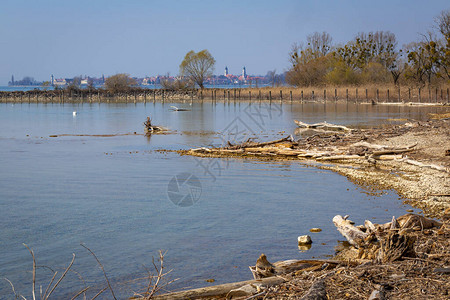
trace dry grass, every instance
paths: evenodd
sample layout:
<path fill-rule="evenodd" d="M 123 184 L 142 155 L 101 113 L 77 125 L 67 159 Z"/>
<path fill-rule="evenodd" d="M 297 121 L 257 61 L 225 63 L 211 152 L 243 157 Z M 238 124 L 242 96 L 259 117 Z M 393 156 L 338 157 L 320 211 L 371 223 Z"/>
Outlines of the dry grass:
<path fill-rule="evenodd" d="M 392 85 L 366 85 L 362 86 L 341 86 L 303 87 L 299 88 L 293 87 L 274 87 L 230 89 L 206 89 L 203 91 L 198 91 L 198 98 L 210 99 L 214 96 L 218 100 L 260 100 L 281 100 L 290 100 L 292 94 L 292 100 L 302 100 L 306 101 L 313 100 L 325 100 L 330 101 L 341 100 L 345 100 L 362 102 L 366 101 L 399 102 L 422 102 L 426 103 L 443 102 L 449 102 L 449 86 L 424 88 L 403 86 L 400 87 Z"/>

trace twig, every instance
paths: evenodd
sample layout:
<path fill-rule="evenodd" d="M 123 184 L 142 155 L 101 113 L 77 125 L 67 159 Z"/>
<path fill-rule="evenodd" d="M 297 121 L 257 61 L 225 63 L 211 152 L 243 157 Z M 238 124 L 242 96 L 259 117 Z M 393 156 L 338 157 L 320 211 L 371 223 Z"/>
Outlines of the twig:
<path fill-rule="evenodd" d="M 111 286 L 108 278 L 105 271 L 103 266 L 93 251 L 83 244 L 79 244 L 83 247 L 89 251 L 93 256 L 96 260 L 103 272 L 105 278 L 107 282 L 109 288 L 111 292 L 114 299 L 117 300 L 117 298 L 116 298 L 113 290 Z M 95 299 L 94 297 L 93 299 Z"/>
<path fill-rule="evenodd" d="M 19 295 L 16 293 L 15 288 L 13 284 L 9 279 L 5 278 L 4 278 L 7 282 L 8 280 L 9 285 L 10 284 L 16 300 L 17 299 L 19 298 Z"/>
<path fill-rule="evenodd" d="M 41 295 L 41 299 L 45 299 L 45 295 L 46 295 L 54 280 L 58 272 L 53 271 L 53 275 L 51 280 L 48 285 L 44 293 L 44 296 Z"/>
<path fill-rule="evenodd" d="M 262 291 L 264 292 L 261 292 L 257 294 L 251 296 L 247 298 L 244 299 L 247 300 L 253 299 L 260 296 L 265 295 L 263 294 L 267 293 L 267 291 Z"/>
<path fill-rule="evenodd" d="M 75 259 L 75 255 L 73 252 L 73 257 L 71 262 L 67 268 L 66 268 L 64 272 L 61 276 L 59 280 L 58 280 L 50 291 L 48 295 L 44 295 L 43 299 L 46 300 L 47 300 L 59 284 L 65 276 L 73 264 Z M 56 276 L 56 273 L 55 274 Z"/>
<path fill-rule="evenodd" d="M 80 296 L 80 295 L 84 293 L 89 289 L 92 287 L 86 287 L 86 288 L 78 292 L 75 296 L 70 299 L 73 300 Z"/>
<path fill-rule="evenodd" d="M 95 299 L 100 295 L 107 289 L 109 288 L 107 287 L 104 288 L 97 293 L 91 300 L 94 300 Z"/>
<path fill-rule="evenodd" d="M 152 262 L 158 275 L 157 276 L 156 282 L 153 285 L 153 286 L 152 290 L 147 298 L 147 299 L 151 299 L 151 298 L 155 293 L 158 289 L 158 285 L 163 275 L 163 270 L 164 266 L 163 265 L 163 260 L 164 256 L 167 252 L 167 251 L 163 253 L 162 250 L 159 250 L 160 262 L 160 267 L 159 271 L 154 261 L 154 257 L 152 260 Z"/>
<path fill-rule="evenodd" d="M 36 271 L 36 262 L 34 252 L 33 250 L 29 248 L 27 244 L 23 243 L 23 244 L 29 251 L 32 256 L 33 262 L 33 266 L 32 277 L 33 275 L 32 284 L 32 292 L 33 300 L 35 300 L 36 299 L 35 294 L 35 289 Z"/>

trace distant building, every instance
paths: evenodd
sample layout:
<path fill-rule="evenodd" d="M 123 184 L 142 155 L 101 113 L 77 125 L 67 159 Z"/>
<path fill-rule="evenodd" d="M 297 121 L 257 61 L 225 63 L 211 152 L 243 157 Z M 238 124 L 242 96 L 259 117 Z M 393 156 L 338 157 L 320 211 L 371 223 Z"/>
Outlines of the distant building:
<path fill-rule="evenodd" d="M 14 76 L 15 75 L 12 75 L 11 80 L 11 85 L 15 85 Z"/>
<path fill-rule="evenodd" d="M 56 86 L 65 86 L 67 84 L 66 80 L 61 78 L 62 79 L 54 79 L 53 81 L 53 85 Z"/>
<path fill-rule="evenodd" d="M 244 65 L 242 72 L 242 76 L 244 79 L 244 81 L 247 77 L 246 69 Z"/>
<path fill-rule="evenodd" d="M 229 73 L 228 70 L 227 66 L 225 67 L 224 76 L 227 77 Z"/>

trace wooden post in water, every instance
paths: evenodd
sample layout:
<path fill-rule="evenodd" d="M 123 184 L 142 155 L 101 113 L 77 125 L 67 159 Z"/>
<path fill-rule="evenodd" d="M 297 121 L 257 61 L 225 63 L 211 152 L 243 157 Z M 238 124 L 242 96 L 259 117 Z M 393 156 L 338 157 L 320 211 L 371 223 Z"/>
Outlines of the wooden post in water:
<path fill-rule="evenodd" d="M 304 99 L 303 94 L 303 90 L 301 90 L 301 101 L 303 102 Z"/>
<path fill-rule="evenodd" d="M 251 91 L 249 91 L 249 99 L 251 102 Z"/>
<path fill-rule="evenodd" d="M 230 91 L 228 89 L 228 101 L 230 101 Z"/>
<path fill-rule="evenodd" d="M 440 97 L 442 103 L 443 101 L 443 92 L 441 88 L 440 90 Z"/>
<path fill-rule="evenodd" d="M 326 89 L 324 89 L 323 93 L 324 101 L 328 100 L 326 98 Z"/>
<path fill-rule="evenodd" d="M 449 98 L 450 100 L 449 95 L 450 97 L 449 92 L 449 88 L 447 88 L 447 101 L 449 104 L 449 101 L 450 103 Z"/>
<path fill-rule="evenodd" d="M 224 89 L 224 98 L 223 96 L 225 102 L 226 98 L 226 91 Z"/>
<path fill-rule="evenodd" d="M 390 100 L 390 96 L 389 89 L 387 89 L 387 102 L 391 101 Z"/>
<path fill-rule="evenodd" d="M 337 101 L 337 90 L 335 87 L 335 95 L 334 98 L 335 96 L 335 101 Z"/>
<path fill-rule="evenodd" d="M 271 103 L 272 99 L 271 90 L 269 92 L 269 103 Z"/>
<path fill-rule="evenodd" d="M 379 99 L 379 89 L 376 89 L 376 100 L 378 103 Z"/>
<path fill-rule="evenodd" d="M 348 88 L 347 90 L 346 88 L 346 100 L 348 103 L 349 97 Z"/>
<path fill-rule="evenodd" d="M 419 86 L 418 93 L 418 100 L 420 104 L 421 101 L 421 89 Z"/>
<path fill-rule="evenodd" d="M 312 90 L 312 98 L 313 102 L 315 97 L 314 96 L 314 90 Z"/>
<path fill-rule="evenodd" d="M 430 102 L 432 102 L 431 90 L 432 89 L 428 88 L 428 102 L 432 103 Z"/>
<path fill-rule="evenodd" d="M 259 99 L 261 102 L 261 90 L 259 90 Z"/>
<path fill-rule="evenodd" d="M 439 89 L 435 88 L 435 100 L 436 104 L 437 102 L 438 98 L 437 100 L 438 96 L 438 90 Z"/>
<path fill-rule="evenodd" d="M 282 91 L 281 89 L 280 91 L 280 102 L 281 102 L 283 98 Z"/>
<path fill-rule="evenodd" d="M 290 100 L 292 104 L 293 99 L 292 90 L 290 92 Z"/>
<path fill-rule="evenodd" d="M 236 100 L 236 89 L 234 89 L 234 100 Z"/>
<path fill-rule="evenodd" d="M 408 99 L 410 102 L 411 98 L 411 88 L 408 88 Z"/>
<path fill-rule="evenodd" d="M 357 104 L 358 98 L 358 90 L 356 87 L 355 96 L 355 101 Z"/>
<path fill-rule="evenodd" d="M 238 98 L 240 101 L 241 97 L 241 89 L 239 89 L 238 92 Z"/>
<path fill-rule="evenodd" d="M 368 89 L 365 89 L 366 101 L 367 103 L 368 101 Z"/>
<path fill-rule="evenodd" d="M 399 86 L 398 91 L 398 102 L 401 102 L 401 91 Z"/>

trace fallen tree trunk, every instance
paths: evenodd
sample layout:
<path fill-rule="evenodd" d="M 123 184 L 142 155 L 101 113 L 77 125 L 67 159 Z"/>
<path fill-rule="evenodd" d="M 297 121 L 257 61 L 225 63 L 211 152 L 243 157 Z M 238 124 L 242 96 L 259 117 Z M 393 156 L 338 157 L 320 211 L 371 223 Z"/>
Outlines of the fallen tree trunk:
<path fill-rule="evenodd" d="M 346 238 L 348 242 L 357 248 L 361 245 L 363 244 L 364 240 L 368 237 L 368 233 L 366 233 L 362 231 L 353 225 L 353 221 L 347 220 L 347 217 L 342 217 L 341 215 L 337 215 L 333 218 L 333 222 L 337 228 L 338 231 Z"/>
<path fill-rule="evenodd" d="M 399 160 L 400 161 L 413 165 L 420 167 L 427 168 L 429 168 L 448 173 L 449 171 L 448 169 L 442 166 L 431 164 L 426 164 L 413 160 L 406 158 Z"/>
<path fill-rule="evenodd" d="M 294 121 L 300 128 L 319 129 L 329 130 L 344 131 L 349 131 L 353 130 L 345 126 L 332 124 L 325 122 L 318 123 L 312 124 L 308 124 L 301 121 L 295 120 Z"/>
<path fill-rule="evenodd" d="M 350 160 L 362 158 L 362 156 L 356 155 L 335 155 L 331 156 L 324 156 L 316 158 L 317 161 L 325 161 L 342 160 Z"/>
<path fill-rule="evenodd" d="M 183 291 L 171 293 L 156 296 L 152 299 L 162 300 L 167 299 L 175 300 L 180 299 L 199 299 L 207 297 L 226 297 L 229 292 L 243 287 L 247 285 L 254 285 L 260 287 L 268 287 L 281 284 L 286 281 L 282 277 L 273 277 L 266 278 L 255 280 L 251 280 L 224 284 L 213 286 Z"/>
<path fill-rule="evenodd" d="M 388 154 L 396 154 L 409 152 L 414 151 L 414 149 L 417 144 L 417 143 L 415 144 L 400 148 L 395 148 L 385 149 L 381 150 L 373 151 L 373 155 L 376 156 L 378 156 Z"/>
<path fill-rule="evenodd" d="M 320 269 L 326 265 L 327 268 L 333 268 L 342 262 L 335 260 L 292 260 L 280 261 L 273 263 L 273 264 L 269 262 L 264 254 L 261 254 L 257 261 L 255 266 L 249 266 L 254 278 L 259 279 L 278 275 L 282 275 L 290 273 L 297 271 L 311 271 Z"/>
<path fill-rule="evenodd" d="M 228 149 L 236 149 L 247 148 L 258 147 L 262 147 L 266 146 L 280 143 L 285 142 L 293 142 L 294 140 L 292 136 L 290 136 L 277 140 L 266 142 L 262 142 L 260 143 L 256 142 L 252 142 L 248 141 L 238 145 L 232 145 L 228 147 L 225 148 Z"/>

